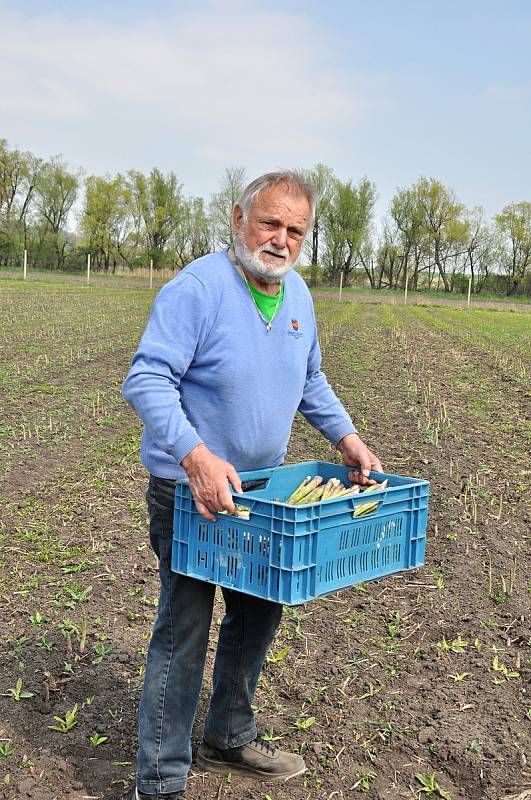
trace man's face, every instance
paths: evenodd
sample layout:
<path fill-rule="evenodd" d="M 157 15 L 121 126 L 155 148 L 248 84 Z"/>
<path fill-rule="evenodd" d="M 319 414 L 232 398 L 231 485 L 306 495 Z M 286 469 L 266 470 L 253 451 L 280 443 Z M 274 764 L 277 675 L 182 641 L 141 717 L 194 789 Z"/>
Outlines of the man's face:
<path fill-rule="evenodd" d="M 236 204 L 233 214 L 236 253 L 246 267 L 245 258 L 242 259 L 242 249 L 249 251 L 253 256 L 254 265 L 257 269 L 249 270 L 267 282 L 274 282 L 292 268 L 298 259 L 310 219 L 310 206 L 304 194 L 296 193 L 287 186 L 281 184 L 265 189 L 260 193 L 251 207 L 246 221 L 244 221 L 242 209 Z"/>

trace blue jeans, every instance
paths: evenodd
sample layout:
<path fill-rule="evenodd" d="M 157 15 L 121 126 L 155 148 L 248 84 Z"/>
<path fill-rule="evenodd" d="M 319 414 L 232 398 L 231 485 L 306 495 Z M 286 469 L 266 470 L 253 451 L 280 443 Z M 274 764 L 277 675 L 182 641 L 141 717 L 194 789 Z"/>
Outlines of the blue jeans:
<path fill-rule="evenodd" d="M 151 476 L 146 496 L 149 510 L 151 544 L 159 560 L 160 590 L 158 613 L 149 646 L 139 713 L 138 789 L 146 794 L 169 793 L 184 789 L 192 758 L 191 733 L 201 689 L 216 585 L 171 572 L 171 557 L 175 482 Z M 220 628 L 213 674 L 213 689 L 204 729 L 204 741 L 218 748 L 236 747 L 252 741 L 257 735 L 255 718 L 251 707 L 257 682 L 268 650 L 281 619 L 282 605 L 223 588 L 225 614 Z"/>

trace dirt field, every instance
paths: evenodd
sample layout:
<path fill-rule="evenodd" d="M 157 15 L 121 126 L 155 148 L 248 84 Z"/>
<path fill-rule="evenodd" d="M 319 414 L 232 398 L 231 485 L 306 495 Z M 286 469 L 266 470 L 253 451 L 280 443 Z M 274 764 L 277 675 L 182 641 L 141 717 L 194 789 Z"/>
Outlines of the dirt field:
<path fill-rule="evenodd" d="M 187 794 L 190 800 L 223 799 L 294 800 L 450 798 L 454 800 L 528 800 L 531 796 L 531 617 L 529 470 L 529 383 L 531 316 L 524 312 L 317 301 L 325 371 L 371 447 L 379 454 L 387 471 L 430 479 L 431 494 L 426 566 L 354 588 L 287 610 L 257 691 L 256 704 L 262 731 L 280 746 L 302 752 L 309 768 L 304 778 L 279 786 L 191 772 Z M 157 591 L 156 561 L 148 546 L 144 502 L 145 474 L 138 460 L 139 422 L 121 400 L 120 386 L 146 319 L 153 293 L 141 289 L 30 284 L 0 282 L 0 627 L 0 800 L 119 800 L 130 797 L 134 783 L 137 708 Z M 288 460 L 338 460 L 335 451 L 301 419 L 296 419 Z M 224 610 L 218 600 L 194 746 L 200 741 L 216 635 Z"/>

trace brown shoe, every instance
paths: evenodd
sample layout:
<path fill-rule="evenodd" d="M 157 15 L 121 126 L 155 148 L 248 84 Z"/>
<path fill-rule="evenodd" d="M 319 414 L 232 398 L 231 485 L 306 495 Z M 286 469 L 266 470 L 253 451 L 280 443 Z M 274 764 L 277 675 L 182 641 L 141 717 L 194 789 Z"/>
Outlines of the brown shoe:
<path fill-rule="evenodd" d="M 258 780 L 266 781 L 273 780 L 286 781 L 292 778 L 303 774 L 306 770 L 305 763 L 301 756 L 279 750 L 270 743 L 258 737 L 251 742 L 242 746 L 228 749 L 218 749 L 204 742 L 199 747 L 196 759 L 197 767 L 202 770 L 222 774 L 236 773 L 252 777 Z"/>

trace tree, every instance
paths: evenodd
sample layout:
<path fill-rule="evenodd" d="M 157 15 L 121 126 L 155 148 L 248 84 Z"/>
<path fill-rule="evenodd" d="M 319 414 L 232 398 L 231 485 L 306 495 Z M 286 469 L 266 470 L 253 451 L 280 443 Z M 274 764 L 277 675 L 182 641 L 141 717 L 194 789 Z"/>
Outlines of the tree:
<path fill-rule="evenodd" d="M 60 157 L 55 157 L 41 166 L 35 185 L 37 224 L 39 229 L 38 236 L 38 252 L 42 253 L 48 244 L 55 257 L 55 264 L 58 269 L 64 265 L 65 257 L 65 251 L 68 240 L 66 233 L 66 228 L 70 212 L 76 200 L 80 183 L 81 171 L 70 172 Z"/>
<path fill-rule="evenodd" d="M 80 225 L 85 237 L 87 247 L 94 259 L 94 266 L 103 266 L 104 271 L 108 271 L 112 261 L 114 272 L 118 258 L 128 261 L 125 246 L 132 232 L 134 223 L 131 207 L 131 190 L 122 174 L 117 174 L 114 178 L 94 176 L 89 176 L 86 180 L 85 203 Z"/>
<path fill-rule="evenodd" d="M 137 235 L 144 239 L 148 252 L 148 258 L 152 258 L 154 267 L 159 268 L 163 267 L 168 259 L 166 251 L 171 238 L 179 224 L 183 210 L 183 200 L 181 192 L 181 187 L 172 171 L 166 177 L 155 167 L 147 177 L 136 171 L 128 172 L 133 207 L 136 220 Z"/>
<path fill-rule="evenodd" d="M 464 218 L 465 207 L 457 201 L 452 191 L 448 189 L 440 182 L 434 179 L 421 177 L 416 185 L 417 201 L 422 214 L 422 226 L 426 233 L 431 244 L 434 264 L 447 292 L 451 290 L 446 268 L 447 261 L 458 254 L 456 245 L 463 245 L 467 235 L 467 222 Z"/>
<path fill-rule="evenodd" d="M 501 213 L 495 217 L 496 224 L 503 238 L 505 246 L 502 264 L 510 282 L 508 293 L 517 291 L 519 284 L 524 282 L 531 263 L 531 202 L 522 201 L 505 206 Z"/>
<path fill-rule="evenodd" d="M 306 173 L 306 177 L 316 193 L 317 197 L 311 241 L 309 252 L 311 268 L 311 286 L 317 285 L 317 273 L 319 261 L 319 249 L 320 235 L 323 224 L 323 218 L 330 204 L 334 189 L 334 173 L 331 168 L 321 163 L 317 163 L 311 170 Z"/>
<path fill-rule="evenodd" d="M 173 237 L 176 265 L 182 267 L 194 260 L 211 252 L 213 248 L 213 232 L 210 218 L 205 212 L 203 199 L 199 197 L 193 197 L 183 202 L 181 218 Z"/>
<path fill-rule="evenodd" d="M 42 161 L 29 152 L 22 152 L 18 150 L 9 150 L 6 140 L 0 138 L 0 257 L 6 262 L 11 259 L 20 257 L 21 252 L 26 246 L 28 221 L 34 190 L 42 165 Z"/>
<path fill-rule="evenodd" d="M 334 185 L 334 191 L 323 217 L 324 224 L 323 231 L 324 246 L 323 251 L 323 261 L 329 277 L 335 280 L 339 273 L 343 273 L 344 285 L 348 285 L 351 272 L 359 263 L 363 263 L 360 257 L 360 250 L 369 233 L 373 209 L 376 198 L 375 185 L 364 176 L 357 187 L 350 181 L 344 183 L 336 179 Z M 372 287 L 373 273 L 369 269 L 367 273 Z"/>
<path fill-rule="evenodd" d="M 232 213 L 234 206 L 244 190 L 246 182 L 246 176 L 244 167 L 233 166 L 226 169 L 220 183 L 220 190 L 212 196 L 210 203 L 210 213 L 213 227 L 215 244 L 222 249 L 226 249 L 232 246 Z"/>

